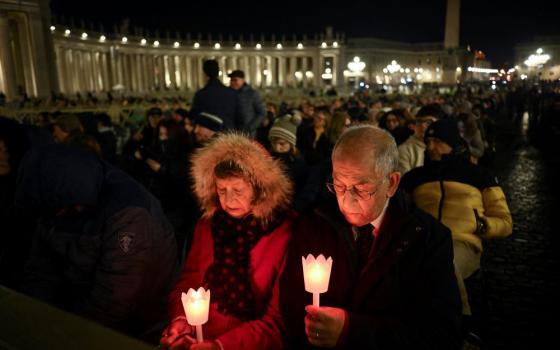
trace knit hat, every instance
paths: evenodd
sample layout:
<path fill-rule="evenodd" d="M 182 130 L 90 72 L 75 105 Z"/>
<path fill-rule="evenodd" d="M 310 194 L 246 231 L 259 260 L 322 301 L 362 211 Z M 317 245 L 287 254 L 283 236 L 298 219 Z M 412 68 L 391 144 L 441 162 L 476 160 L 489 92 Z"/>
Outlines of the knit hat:
<path fill-rule="evenodd" d="M 203 112 L 196 116 L 194 121 L 196 125 L 199 125 L 215 132 L 218 132 L 224 129 L 223 120 L 219 117 L 213 114 L 207 113 L 208 112 Z"/>
<path fill-rule="evenodd" d="M 295 147 L 296 143 L 296 138 L 297 128 L 301 121 L 301 117 L 294 115 L 288 114 L 284 116 L 277 119 L 272 126 L 269 132 L 269 141 L 273 138 L 279 138 L 285 140 Z"/>
<path fill-rule="evenodd" d="M 424 141 L 431 137 L 440 139 L 454 149 L 462 144 L 461 137 L 459 132 L 458 125 L 457 121 L 452 119 L 443 119 L 435 122 L 431 124 L 428 128 L 425 133 Z"/>

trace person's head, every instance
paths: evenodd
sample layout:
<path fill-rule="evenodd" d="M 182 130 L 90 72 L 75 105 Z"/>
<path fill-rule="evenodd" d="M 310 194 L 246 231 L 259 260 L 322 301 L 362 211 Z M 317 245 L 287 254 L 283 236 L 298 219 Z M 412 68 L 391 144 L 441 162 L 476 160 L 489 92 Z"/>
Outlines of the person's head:
<path fill-rule="evenodd" d="M 205 60 L 203 64 L 203 71 L 207 79 L 217 79 L 219 75 L 219 66 L 217 61 L 215 60 Z"/>
<path fill-rule="evenodd" d="M 297 138 L 297 128 L 301 121 L 299 116 L 288 114 L 276 120 L 270 129 L 268 137 L 271 143 L 271 148 L 274 153 L 283 153 L 294 152 L 295 150 Z"/>
<path fill-rule="evenodd" d="M 185 121 L 184 120 L 188 118 L 188 111 L 185 109 L 181 108 L 177 108 L 174 112 L 173 119 L 180 124 L 181 124 Z"/>
<path fill-rule="evenodd" d="M 380 126 L 389 131 L 392 131 L 403 125 L 405 119 L 403 114 L 401 110 L 394 110 L 396 109 L 389 111 L 382 117 L 382 121 L 380 122 Z"/>
<path fill-rule="evenodd" d="M 335 146 L 332 154 L 333 172 L 333 184 L 330 189 L 334 190 L 341 212 L 349 223 L 355 226 L 362 226 L 372 222 L 381 214 L 388 199 L 394 195 L 400 182 L 400 174 L 397 170 L 398 160 L 398 151 L 395 139 L 387 132 L 372 125 L 362 124 L 351 127 L 342 134 Z"/>
<path fill-rule="evenodd" d="M 108 128 L 112 126 L 112 122 L 110 117 L 108 114 L 104 113 L 100 113 L 100 114 L 95 115 L 96 121 L 97 119 L 98 128 Z"/>
<path fill-rule="evenodd" d="M 163 114 L 162 109 L 158 107 L 153 107 L 148 110 L 147 115 L 147 119 L 150 126 L 150 127 L 155 129 L 158 125 L 162 118 Z"/>
<path fill-rule="evenodd" d="M 234 90 L 238 90 L 242 88 L 245 83 L 245 75 L 243 71 L 239 70 L 235 70 L 227 76 L 230 78 L 230 87 L 234 89 Z"/>
<path fill-rule="evenodd" d="M 233 133 L 225 133 L 216 137 L 205 146 L 197 151 L 193 157 L 192 164 L 192 176 L 194 180 L 194 191 L 200 201 L 204 217 L 211 218 L 217 210 L 222 209 L 233 218 L 241 218 L 251 214 L 256 218 L 264 222 L 271 219 L 277 209 L 284 210 L 289 206 L 292 188 L 291 182 L 285 174 L 279 162 L 273 159 L 261 145 L 241 135 Z"/>
<path fill-rule="evenodd" d="M 53 127 L 53 136 L 56 143 L 62 144 L 67 143 L 70 137 L 74 136 L 78 134 L 83 133 L 83 128 L 80 122 L 78 117 L 74 115 L 60 115 L 56 120 Z"/>
<path fill-rule="evenodd" d="M 318 129 L 327 128 L 329 124 L 331 117 L 330 113 L 325 109 L 321 108 L 316 110 L 313 116 L 313 125 L 315 129 Z"/>
<path fill-rule="evenodd" d="M 422 107 L 417 113 L 415 119 L 415 125 L 416 123 L 415 132 L 416 136 L 423 139 L 426 131 L 429 126 L 436 121 L 440 119 L 444 116 L 444 112 L 442 110 L 440 105 L 435 104 L 431 104 Z"/>
<path fill-rule="evenodd" d="M 201 144 L 206 142 L 210 140 L 216 133 L 222 131 L 224 127 L 223 124 L 223 120 L 217 116 L 210 113 L 202 112 L 195 119 L 194 135 L 197 142 Z"/>
<path fill-rule="evenodd" d="M 315 109 L 313 104 L 309 102 L 304 102 L 303 104 L 302 102 L 302 107 L 303 117 L 305 118 L 309 118 L 313 117 L 315 110 Z"/>
<path fill-rule="evenodd" d="M 457 121 L 450 119 L 443 119 L 431 124 L 426 131 L 424 141 L 426 144 L 426 148 L 427 154 L 430 160 L 435 161 L 441 160 L 443 156 L 452 154 L 456 148 L 460 147 L 463 143 L 460 135 Z"/>
<path fill-rule="evenodd" d="M 329 127 L 327 131 L 327 135 L 331 142 L 335 143 L 343 132 L 351 125 L 351 119 L 350 115 L 346 112 L 342 111 L 336 111 L 332 117 Z"/>

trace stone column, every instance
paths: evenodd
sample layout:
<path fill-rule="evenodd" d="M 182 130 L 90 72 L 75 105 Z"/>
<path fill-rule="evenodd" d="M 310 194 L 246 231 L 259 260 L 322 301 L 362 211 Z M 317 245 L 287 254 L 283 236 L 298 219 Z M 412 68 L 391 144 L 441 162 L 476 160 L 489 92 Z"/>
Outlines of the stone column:
<path fill-rule="evenodd" d="M 303 75 L 302 79 L 303 83 L 303 87 L 307 87 L 309 85 L 308 83 L 308 79 L 306 75 L 306 73 L 308 69 L 308 58 L 307 56 L 303 56 L 302 59 L 302 71 Z"/>
<path fill-rule="evenodd" d="M 65 59 L 65 50 L 61 47 L 57 47 L 55 50 L 56 55 L 56 59 L 59 87 L 59 91 L 63 93 L 68 93 L 69 91 L 67 79 L 66 68 L 68 64 Z"/>
<path fill-rule="evenodd" d="M 20 14 L 16 15 L 17 31 L 18 36 L 15 40 L 14 45 L 20 56 L 20 61 L 23 74 L 24 85 L 26 93 L 30 96 L 36 96 L 37 94 L 36 76 L 34 60 L 32 53 L 32 42 L 29 30 L 29 22 L 27 14 Z"/>
<path fill-rule="evenodd" d="M 6 96 L 7 100 L 10 101 L 17 96 L 16 68 L 15 66 L 10 41 L 10 27 L 8 21 L 8 16 L 4 11 L 0 11 L 0 69 L 2 69 L 2 81 L 3 85 L 1 88 Z"/>

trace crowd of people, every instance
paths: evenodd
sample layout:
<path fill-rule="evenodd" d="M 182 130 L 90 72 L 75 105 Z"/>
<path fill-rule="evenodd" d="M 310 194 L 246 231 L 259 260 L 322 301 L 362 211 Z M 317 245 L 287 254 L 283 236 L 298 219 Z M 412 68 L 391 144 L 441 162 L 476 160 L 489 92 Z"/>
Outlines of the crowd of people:
<path fill-rule="evenodd" d="M 220 83 L 218 62 L 209 59 L 203 66 L 207 84 L 195 94 L 191 104 L 166 107 L 154 100 L 142 119 L 135 113 L 120 121 L 105 114 L 77 114 L 42 113 L 26 123 L 0 117 L 0 179 L 2 232 L 0 250 L 0 284 L 9 287 L 138 338 L 171 349 L 269 349 L 326 347 L 388 349 L 447 349 L 460 348 L 472 315 L 464 280 L 478 271 L 485 239 L 508 237 L 512 231 L 512 220 L 505 195 L 492 171 L 496 118 L 519 113 L 519 94 L 465 86 L 453 94 L 375 95 L 362 90 L 349 97 L 333 97 L 329 100 L 304 98 L 296 104 L 266 102 L 244 79 L 244 71 L 232 71 L 229 88 Z M 322 306 L 313 306 L 304 285 L 301 257 L 309 254 L 331 256 L 334 262 L 328 291 L 321 296 Z M 203 286 L 212 292 L 209 320 L 205 327 L 205 342 L 197 343 L 181 303 L 181 293 Z"/>

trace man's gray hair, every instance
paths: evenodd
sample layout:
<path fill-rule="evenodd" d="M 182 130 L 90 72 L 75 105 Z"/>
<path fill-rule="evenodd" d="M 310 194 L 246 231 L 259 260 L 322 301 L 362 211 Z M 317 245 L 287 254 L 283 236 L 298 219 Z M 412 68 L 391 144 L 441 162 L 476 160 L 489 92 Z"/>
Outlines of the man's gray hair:
<path fill-rule="evenodd" d="M 347 129 L 341 136 L 335 145 L 333 151 L 333 156 L 339 152 L 338 156 L 349 157 L 358 154 L 371 156 L 370 160 L 373 164 L 374 170 L 379 176 L 384 176 L 397 170 L 399 157 L 397 145 L 392 135 L 386 131 L 370 124 L 358 124 Z"/>

